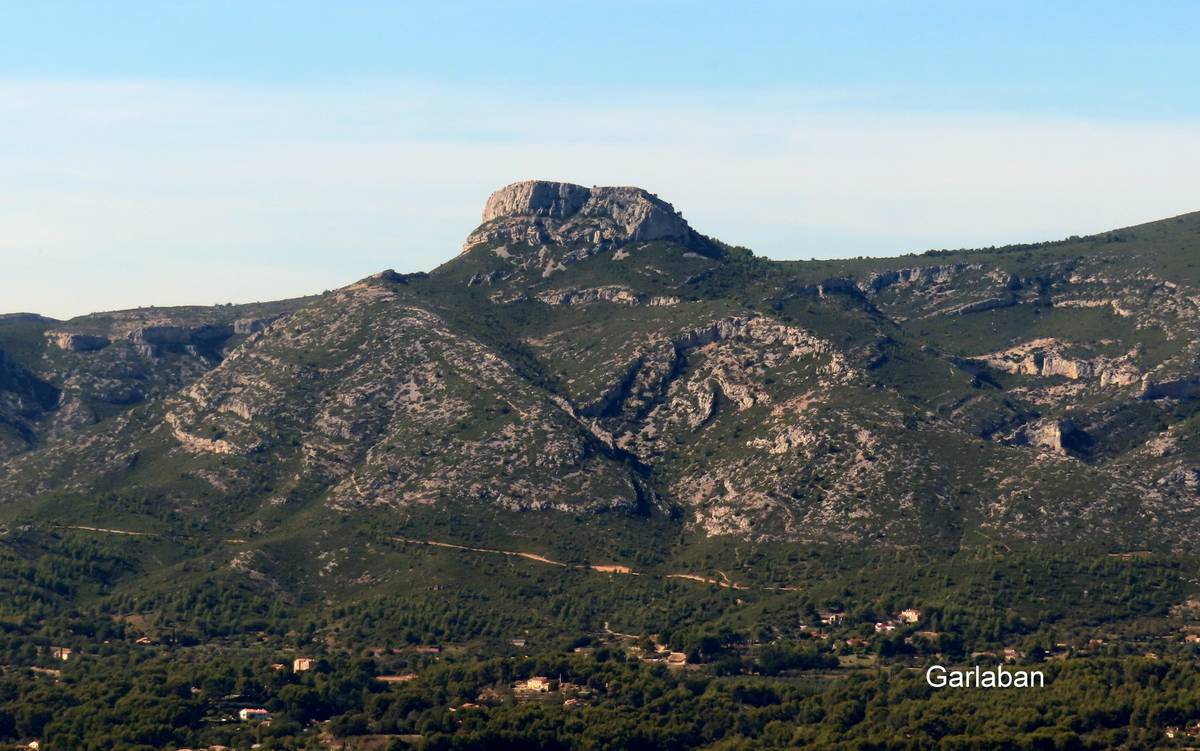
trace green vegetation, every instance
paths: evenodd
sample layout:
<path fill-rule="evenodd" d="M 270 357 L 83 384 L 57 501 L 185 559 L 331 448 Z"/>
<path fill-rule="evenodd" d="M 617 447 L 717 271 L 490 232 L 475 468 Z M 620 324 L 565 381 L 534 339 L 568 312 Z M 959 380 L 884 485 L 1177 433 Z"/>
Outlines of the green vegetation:
<path fill-rule="evenodd" d="M 502 749 L 1098 749 L 1188 745 L 1199 716 L 1200 564 L 1195 543 L 1200 401 L 1188 395 L 1197 360 L 1200 215 L 1060 242 L 883 259 L 778 263 L 725 243 L 476 247 L 428 275 L 383 274 L 314 299 L 246 306 L 127 311 L 62 322 L 0 318 L 0 743 L 102 751 L 191 747 Z M 926 665 L 995 665 L 1045 670 L 1048 687 L 1034 692 L 932 691 L 920 677 Z M 112 338 L 91 348 L 45 337 L 57 329 Z M 161 349 L 143 325 L 161 318 L 178 329 Z M 238 717 L 240 709 L 266 709 L 270 723 Z M 294 658 L 312 658 L 312 670 L 292 671 Z"/>
<path fill-rule="evenodd" d="M 9 530 L 0 540 L 0 585 L 10 594 L 0 608 L 0 743 L 40 738 L 48 748 L 129 749 L 261 744 L 276 749 L 325 748 L 333 736 L 347 742 L 430 749 L 827 748 L 1100 748 L 1170 745 L 1164 731 L 1200 720 L 1200 678 L 1196 646 L 1183 640 L 1184 627 L 1200 628 L 1194 559 L 1165 555 L 1114 556 L 1078 550 L 1050 554 L 1036 549 L 938 556 L 907 551 L 875 552 L 707 540 L 640 555 L 637 549 L 582 546 L 571 562 L 619 561 L 637 568 L 641 576 L 575 570 L 502 554 L 395 543 L 381 519 L 363 567 L 404 575 L 376 582 L 370 595 L 310 585 L 271 594 L 260 579 L 191 557 L 168 576 L 147 569 L 163 549 L 153 538 L 124 539 L 100 532 Z M 928 664 L 993 665 L 1012 649 L 1019 668 L 1045 671 L 1046 690 L 934 690 L 924 683 L 922 669 Z M 740 590 L 664 577 L 673 571 L 705 572 L 725 571 Z M 532 676 L 548 676 L 568 687 L 531 696 L 513 688 Z M 920 609 L 919 621 L 878 633 L 875 626 L 905 608 Z M 273 715 L 269 724 L 236 720 L 240 707 L 263 707 Z M 407 536 L 437 532 L 434 517 L 393 530 Z M 657 648 L 684 653 L 687 665 L 668 667 Z M 312 671 L 293 673 L 289 666 L 298 655 L 318 661 Z M 488 525 L 463 524 L 467 544 Z M 73 649 L 68 661 L 55 659 L 51 647 Z M 820 622 L 830 611 L 841 615 L 834 625 Z M 396 683 L 378 677 L 415 676 Z"/>

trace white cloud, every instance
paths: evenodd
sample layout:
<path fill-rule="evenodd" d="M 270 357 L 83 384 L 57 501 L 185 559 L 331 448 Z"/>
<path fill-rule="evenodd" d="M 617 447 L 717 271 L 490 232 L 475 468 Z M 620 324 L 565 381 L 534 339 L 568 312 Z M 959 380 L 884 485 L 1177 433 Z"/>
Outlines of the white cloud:
<path fill-rule="evenodd" d="M 1102 122 L 1013 115 L 940 115 L 829 108 L 831 99 L 760 96 L 706 104 L 700 97 L 627 102 L 617 98 L 445 89 L 422 84 L 313 89 L 257 88 L 162 82 L 0 82 L 0 290 L 0 308 L 64 315 L 139 304 L 175 304 L 270 298 L 320 291 L 389 266 L 407 270 L 429 268 L 451 257 L 476 221 L 487 192 L 511 180 L 545 176 L 594 184 L 637 184 L 652 189 L 679 207 L 698 229 L 778 258 L 886 253 L 1053 238 L 1125 225 L 1198 209 L 1195 176 L 1200 173 L 1200 128 L 1196 123 Z"/>

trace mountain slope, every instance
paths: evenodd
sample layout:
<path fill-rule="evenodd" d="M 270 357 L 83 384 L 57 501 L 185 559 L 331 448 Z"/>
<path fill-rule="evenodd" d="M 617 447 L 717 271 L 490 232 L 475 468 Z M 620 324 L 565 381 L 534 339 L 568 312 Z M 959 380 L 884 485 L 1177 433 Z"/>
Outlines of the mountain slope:
<path fill-rule="evenodd" d="M 0 349 L 7 349 L 15 362 L 55 392 L 22 418 L 21 444 L 12 444 L 12 451 L 31 449 L 54 437 L 64 436 L 123 412 L 133 406 L 161 398 L 189 383 L 217 364 L 252 332 L 258 331 L 305 303 L 301 300 L 287 300 L 274 303 L 204 307 L 150 308 L 86 315 L 65 322 L 30 314 L 0 315 Z"/>
<path fill-rule="evenodd" d="M 530 182 L 497 191 L 461 255 L 427 275 L 382 274 L 312 300 L 274 325 L 234 341 L 200 373 L 161 376 L 163 385 L 139 405 L 8 460 L 0 484 L 0 516 L 90 523 L 113 514 L 140 528 L 244 538 L 276 558 L 291 539 L 314 562 L 336 543 L 307 531 L 346 524 L 400 533 L 417 519 L 444 518 L 449 537 L 503 514 L 510 532 L 525 524 L 532 545 L 552 548 L 558 523 L 538 514 L 617 515 L 687 546 L 718 539 L 797 544 L 861 544 L 946 550 L 1032 543 L 1085 544 L 1116 551 L 1143 548 L 1192 550 L 1200 522 L 1200 278 L 1200 217 L 1193 215 L 1091 237 L 1031 246 L 834 262 L 773 262 L 697 234 L 670 206 L 644 190 Z"/>

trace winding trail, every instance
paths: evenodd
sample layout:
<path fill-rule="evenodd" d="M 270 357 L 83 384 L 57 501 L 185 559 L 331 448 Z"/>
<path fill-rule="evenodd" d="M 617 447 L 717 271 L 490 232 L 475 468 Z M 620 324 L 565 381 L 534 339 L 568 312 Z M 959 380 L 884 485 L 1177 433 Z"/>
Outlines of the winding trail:
<path fill-rule="evenodd" d="M 522 558 L 534 562 L 555 567 L 588 570 L 598 573 L 634 576 L 647 576 L 688 581 L 734 590 L 789 591 L 799 591 L 798 587 L 782 586 L 770 586 L 752 587 L 731 581 L 725 572 L 718 571 L 720 579 L 688 573 L 654 574 L 644 574 L 621 564 L 571 564 L 555 560 L 536 553 L 469 546 L 439 541 L 400 537 L 390 537 L 392 541 L 406 544 L 427 546 L 471 552 Z M 129 536 L 157 536 L 153 533 L 81 525 L 56 525 L 60 528 Z M 243 544 L 248 541 L 241 539 L 228 539 L 223 541 L 228 544 Z"/>
<path fill-rule="evenodd" d="M 475 547 L 461 545 L 430 540 L 422 540 L 409 538 L 393 537 L 393 541 L 409 544 L 415 544 L 483 553 L 498 554 L 523 558 L 540 563 L 562 567 L 570 567 L 565 563 L 559 562 L 534 553 Z"/>
<path fill-rule="evenodd" d="M 122 530 L 90 526 L 76 525 L 57 525 L 61 528 L 96 532 L 129 536 L 156 536 L 152 533 Z"/>
<path fill-rule="evenodd" d="M 640 573 L 626 566 L 615 564 L 570 564 L 554 560 L 535 553 L 468 546 L 438 541 L 399 537 L 391 537 L 393 541 L 406 544 L 421 545 L 465 551 L 518 557 L 543 564 L 566 568 L 584 569 L 600 573 L 636 576 L 660 576 Z M 724 572 L 719 572 L 722 580 L 689 573 L 662 574 L 660 578 L 690 581 L 733 590 L 744 590 L 757 589 L 729 580 Z M 791 587 L 759 587 L 765 591 L 792 591 Z"/>
<path fill-rule="evenodd" d="M 676 573 L 664 575 L 664 578 L 676 579 L 680 579 L 709 584 L 728 589 L 743 590 L 749 589 L 749 587 L 733 582 L 719 580 L 694 574 Z"/>
<path fill-rule="evenodd" d="M 662 575 L 643 574 L 621 564 L 571 564 L 555 560 L 536 553 L 469 546 L 439 541 L 399 537 L 390 537 L 392 541 L 406 544 L 427 546 L 471 552 L 517 557 L 541 564 L 564 568 L 589 570 L 598 573 L 634 576 L 656 576 L 660 578 L 690 581 L 732 590 L 799 591 L 794 587 L 780 586 L 750 587 L 730 580 L 724 572 L 718 572 L 720 579 L 687 573 L 674 573 Z M 80 525 L 57 525 L 61 528 L 129 536 L 156 536 L 152 533 Z M 223 541 L 230 544 L 244 544 L 246 540 L 230 539 Z"/>

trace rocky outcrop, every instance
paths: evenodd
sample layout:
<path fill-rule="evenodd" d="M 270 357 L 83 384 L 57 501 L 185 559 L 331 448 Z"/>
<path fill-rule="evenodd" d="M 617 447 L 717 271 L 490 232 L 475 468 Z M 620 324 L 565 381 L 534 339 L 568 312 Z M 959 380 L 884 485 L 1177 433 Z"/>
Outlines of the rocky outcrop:
<path fill-rule="evenodd" d="M 129 334 L 129 340 L 154 345 L 187 344 L 190 338 L 190 331 L 183 327 L 167 325 L 150 325 L 137 328 Z"/>
<path fill-rule="evenodd" d="M 1069 419 L 1055 419 L 1045 418 L 1021 426 L 1006 443 L 1014 445 L 1028 445 L 1048 450 L 1053 453 L 1066 456 L 1070 452 L 1083 452 L 1091 442 L 1090 437 Z"/>
<path fill-rule="evenodd" d="M 1090 358 L 1074 357 L 1065 354 L 1066 345 L 1054 338 L 1041 338 L 1026 342 L 1006 350 L 975 357 L 970 360 L 1007 373 L 1048 377 L 1056 376 L 1072 380 L 1097 380 L 1102 387 L 1131 385 L 1138 382 L 1143 376 L 1132 363 L 1137 354 L 1136 349 L 1118 357 L 1099 356 Z"/>
<path fill-rule="evenodd" d="M 981 264 L 972 264 L 958 263 L 947 265 L 935 265 L 897 269 L 884 272 L 872 272 L 862 287 L 864 292 L 878 293 L 890 287 L 905 287 L 947 283 L 963 271 L 983 269 Z"/>
<path fill-rule="evenodd" d="M 606 286 L 597 288 L 554 290 L 543 292 L 536 295 L 539 301 L 549 305 L 583 305 L 600 302 L 614 303 L 628 305 L 638 305 L 641 297 L 628 288 L 617 286 Z"/>
<path fill-rule="evenodd" d="M 1035 446 L 1049 449 L 1056 453 L 1065 454 L 1066 450 L 1063 444 L 1063 435 L 1071 430 L 1073 426 L 1068 422 L 1053 420 L 1042 420 L 1027 426 L 1025 435 L 1029 443 Z"/>
<path fill-rule="evenodd" d="M 65 331 L 49 331 L 44 334 L 52 344 L 62 350 L 76 352 L 88 352 L 102 349 L 111 343 L 109 339 L 105 337 Z"/>
<path fill-rule="evenodd" d="M 823 298 L 830 294 L 839 294 L 848 295 L 855 298 L 863 298 L 862 293 L 858 286 L 852 279 L 844 278 L 830 278 L 819 283 L 816 288 L 816 293 L 819 298 Z"/>
<path fill-rule="evenodd" d="M 510 184 L 494 192 L 486 202 L 482 218 L 484 223 L 511 216 L 569 217 L 579 212 L 591 197 L 591 191 L 583 186 L 567 183 L 534 180 Z"/>
<path fill-rule="evenodd" d="M 233 321 L 232 327 L 234 334 L 245 335 L 256 333 L 263 330 L 275 320 L 274 318 L 244 318 Z"/>
<path fill-rule="evenodd" d="M 369 281 L 378 281 L 395 284 L 407 285 L 415 281 L 420 281 L 428 278 L 429 276 L 427 272 L 404 273 L 399 273 L 392 269 L 387 269 L 368 277 Z"/>
<path fill-rule="evenodd" d="M 1013 295 L 1009 295 L 1002 297 L 995 297 L 982 300 L 957 306 L 946 311 L 945 314 L 951 314 L 964 315 L 1014 306 L 1018 304 L 1018 299 Z"/>
<path fill-rule="evenodd" d="M 662 240 L 673 241 L 696 249 L 711 250 L 710 243 L 696 233 L 671 205 L 645 190 L 634 187 L 585 187 L 568 183 L 534 180 L 511 184 L 493 193 L 486 202 L 481 225 L 467 239 L 464 250 L 480 245 L 570 246 L 584 244 L 591 245 L 618 246 L 633 242 Z"/>
<path fill-rule="evenodd" d="M 195 327 L 187 327 L 171 325 L 149 325 L 136 327 L 128 333 L 127 338 L 139 353 L 148 357 L 159 357 L 166 351 L 181 352 L 186 351 L 193 355 L 214 354 L 228 339 L 241 330 L 247 333 L 263 329 L 269 323 L 269 319 L 244 319 L 232 324 L 207 324 Z"/>
<path fill-rule="evenodd" d="M 189 338 L 192 343 L 204 345 L 222 342 L 230 337 L 234 334 L 236 328 L 231 324 L 210 324 L 191 329 Z"/>
<path fill-rule="evenodd" d="M 594 288 L 575 288 L 542 292 L 537 295 L 538 300 L 548 305 L 565 306 L 585 305 L 602 302 L 629 305 L 667 306 L 679 304 L 682 300 L 673 296 L 653 296 L 637 294 L 628 288 L 614 285 Z"/>
<path fill-rule="evenodd" d="M 1170 398 L 1188 400 L 1200 398 L 1200 378 L 1195 378 L 1156 382 L 1148 377 L 1143 381 L 1141 398 L 1151 400 Z"/>
<path fill-rule="evenodd" d="M 1128 362 L 1110 358 L 1074 359 L 1057 355 L 1048 355 L 1041 359 L 1040 376 L 1059 376 L 1074 380 L 1094 378 L 1099 380 L 1101 386 L 1121 386 L 1136 383 L 1140 377 L 1139 371 Z"/>
<path fill-rule="evenodd" d="M 217 438 L 206 438 L 190 433 L 181 426 L 181 421 L 175 413 L 167 413 L 164 417 L 166 424 L 170 426 L 173 436 L 187 452 L 201 454 L 205 453 L 226 454 L 238 453 L 238 448 L 231 442 Z M 246 451 L 247 453 L 259 446 L 257 444 Z"/>
<path fill-rule="evenodd" d="M 841 354 L 833 350 L 828 341 L 820 338 L 803 329 L 781 323 L 769 317 L 756 316 L 752 317 L 732 317 L 715 321 L 708 325 L 688 330 L 673 339 L 674 348 L 681 350 L 690 349 L 725 340 L 740 338 L 759 345 L 785 348 L 786 357 L 797 357 L 815 354 L 830 354 L 832 372 L 848 374 L 850 370 Z M 769 358 L 773 365 L 775 360 Z"/>

